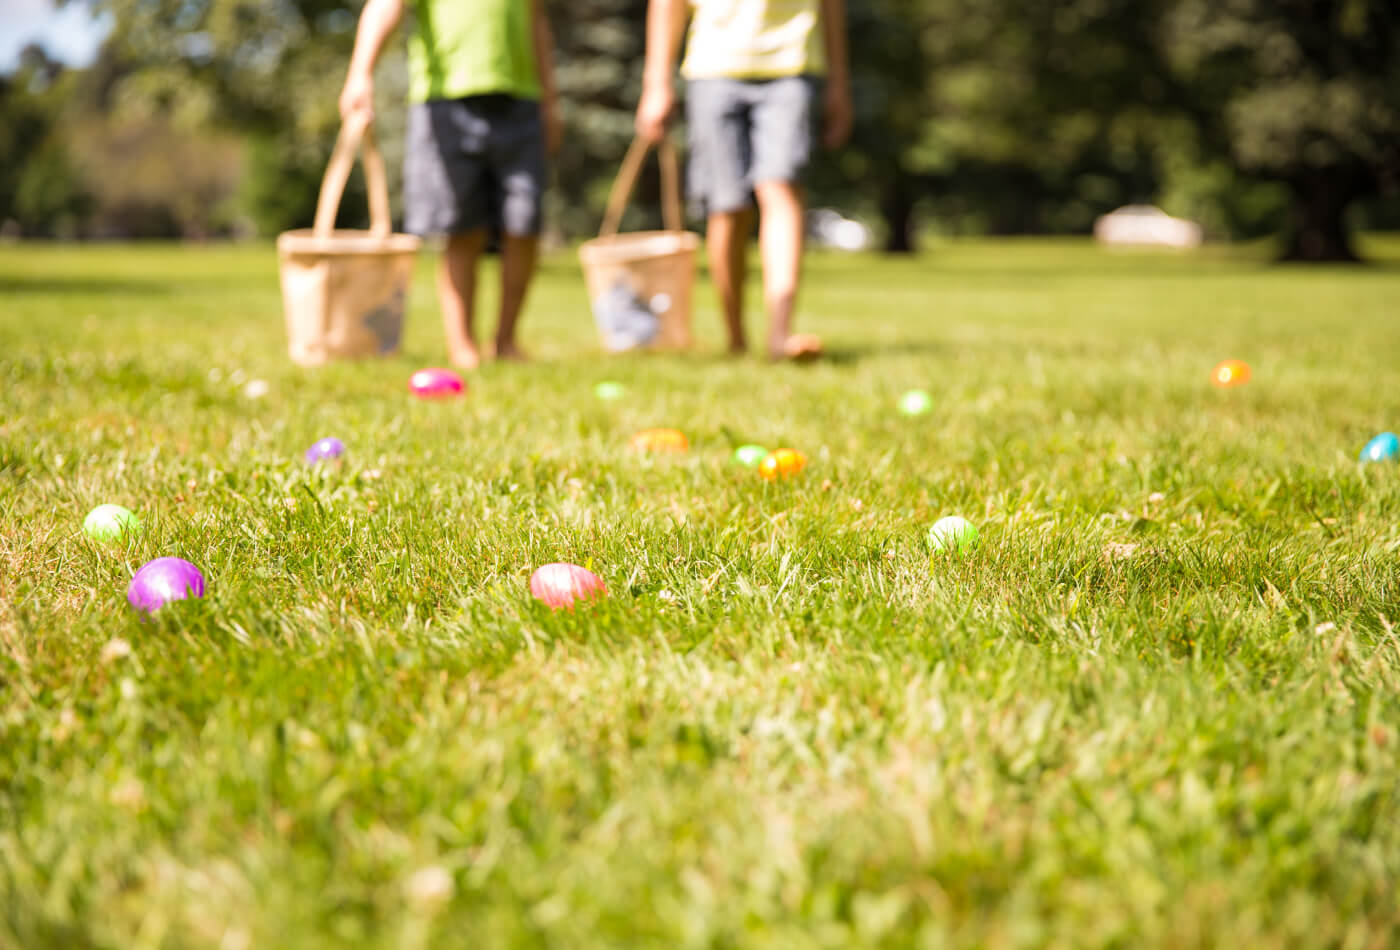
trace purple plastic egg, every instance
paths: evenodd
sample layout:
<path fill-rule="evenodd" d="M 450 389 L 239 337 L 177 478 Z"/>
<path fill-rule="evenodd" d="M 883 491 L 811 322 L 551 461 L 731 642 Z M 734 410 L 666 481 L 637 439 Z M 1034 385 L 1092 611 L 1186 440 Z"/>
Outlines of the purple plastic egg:
<path fill-rule="evenodd" d="M 465 390 L 465 384 L 462 378 L 453 371 L 441 368 L 427 368 L 414 373 L 410 380 L 410 389 L 417 397 L 426 399 L 451 397 L 459 395 Z"/>
<path fill-rule="evenodd" d="M 127 595 L 129 603 L 136 609 L 151 613 L 171 602 L 191 597 L 202 598 L 206 589 L 205 578 L 191 562 L 175 557 L 161 557 L 148 562 L 138 570 L 129 585 Z"/>
<path fill-rule="evenodd" d="M 334 437 L 328 437 L 319 440 L 306 451 L 305 456 L 307 462 L 313 464 L 329 461 L 337 460 L 345 454 L 346 447 L 342 440 Z"/>

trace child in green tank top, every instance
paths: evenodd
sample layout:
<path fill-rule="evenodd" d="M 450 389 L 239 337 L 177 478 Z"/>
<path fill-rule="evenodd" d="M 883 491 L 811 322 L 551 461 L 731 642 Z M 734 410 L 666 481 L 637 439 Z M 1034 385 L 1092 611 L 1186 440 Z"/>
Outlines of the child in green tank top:
<path fill-rule="evenodd" d="M 515 334 L 518 318 L 537 261 L 546 153 L 558 148 L 560 131 L 552 74 L 552 37 L 539 0 L 368 0 L 361 16 L 353 57 L 340 101 L 342 116 L 372 112 L 374 67 L 385 44 L 408 9 L 414 14 L 414 28 L 409 38 L 410 97 L 405 163 L 405 229 L 413 233 L 446 237 L 437 283 L 451 362 L 460 368 L 476 368 L 480 358 L 473 330 L 475 267 L 492 231 L 500 236 L 502 255 L 502 293 L 494 353 L 498 359 L 523 359 Z"/>

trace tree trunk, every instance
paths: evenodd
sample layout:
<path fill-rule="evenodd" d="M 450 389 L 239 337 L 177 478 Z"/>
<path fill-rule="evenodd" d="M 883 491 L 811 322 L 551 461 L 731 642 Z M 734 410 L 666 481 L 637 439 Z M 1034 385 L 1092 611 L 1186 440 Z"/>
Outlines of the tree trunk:
<path fill-rule="evenodd" d="M 1346 212 L 1358 193 L 1353 180 L 1345 171 L 1317 169 L 1291 181 L 1293 219 L 1290 234 L 1281 259 L 1288 262 L 1324 263 L 1331 262 L 1357 262 L 1359 258 L 1354 250 L 1346 222 Z"/>
<path fill-rule="evenodd" d="M 891 254 L 912 254 L 917 250 L 914 222 L 914 191 L 909 176 L 902 170 L 896 169 L 890 175 L 882 189 L 880 208 L 886 231 L 884 251 Z"/>

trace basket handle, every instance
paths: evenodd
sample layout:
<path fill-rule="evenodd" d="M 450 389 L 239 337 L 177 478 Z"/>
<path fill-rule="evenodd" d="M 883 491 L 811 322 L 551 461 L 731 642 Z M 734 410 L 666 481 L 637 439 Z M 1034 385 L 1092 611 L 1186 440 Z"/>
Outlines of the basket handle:
<path fill-rule="evenodd" d="M 388 187 L 384 161 L 378 149 L 369 117 L 361 112 L 347 118 L 342 125 L 321 186 L 314 225 L 314 233 L 320 237 L 329 236 L 333 229 L 336 215 L 357 151 L 361 152 L 361 159 L 365 171 L 370 217 L 370 233 L 378 237 L 388 237 L 391 232 Z"/>
<path fill-rule="evenodd" d="M 639 137 L 631 143 L 609 195 L 599 237 L 609 237 L 617 234 L 623 213 L 630 199 L 643 163 L 653 146 Z M 663 221 L 667 230 L 678 231 L 683 229 L 678 160 L 675 148 L 669 140 L 664 139 L 656 146 L 661 170 Z"/>

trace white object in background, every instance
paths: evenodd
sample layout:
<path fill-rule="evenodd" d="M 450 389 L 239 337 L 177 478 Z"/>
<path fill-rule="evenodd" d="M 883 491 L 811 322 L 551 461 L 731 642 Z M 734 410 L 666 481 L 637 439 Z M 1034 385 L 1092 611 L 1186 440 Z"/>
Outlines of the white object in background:
<path fill-rule="evenodd" d="M 870 229 L 861 222 L 847 218 L 835 210 L 824 208 L 810 210 L 807 216 L 807 230 L 814 243 L 820 246 L 840 250 L 853 252 L 865 250 L 870 246 L 872 239 Z"/>
<path fill-rule="evenodd" d="M 1094 234 L 1099 243 L 1111 246 L 1156 246 L 1187 249 L 1201 246 L 1203 237 L 1201 227 L 1193 222 L 1173 217 L 1156 207 L 1144 205 L 1131 205 L 1120 208 L 1101 217 L 1095 223 Z"/>

